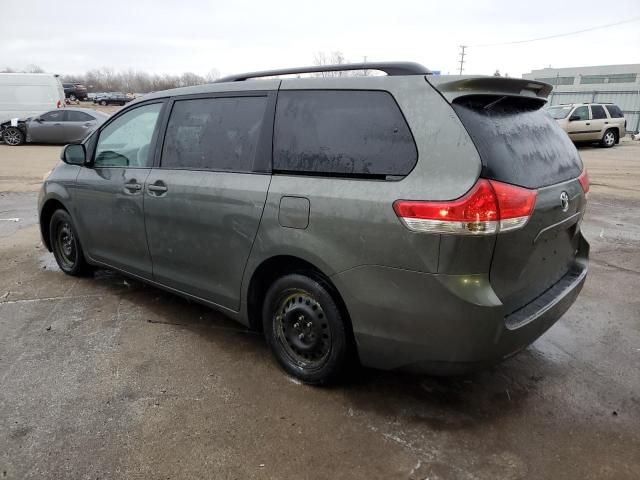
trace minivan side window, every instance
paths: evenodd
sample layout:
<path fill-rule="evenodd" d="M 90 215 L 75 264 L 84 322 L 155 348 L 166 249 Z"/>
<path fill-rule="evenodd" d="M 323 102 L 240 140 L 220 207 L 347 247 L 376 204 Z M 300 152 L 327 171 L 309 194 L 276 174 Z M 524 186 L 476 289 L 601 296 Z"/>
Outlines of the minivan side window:
<path fill-rule="evenodd" d="M 326 175 L 331 176 L 375 178 L 389 176 L 406 176 L 417 163 L 417 149 L 409 128 L 395 100 L 388 92 L 378 91 L 318 90 L 296 91 L 279 91 L 275 124 L 273 170 L 279 172 Z"/>
<path fill-rule="evenodd" d="M 591 107 L 592 119 L 603 119 L 607 118 L 603 107 L 599 105 L 592 105 Z"/>
<path fill-rule="evenodd" d="M 161 168 L 182 169 L 249 172 L 253 170 L 259 140 L 267 105 L 267 96 L 243 96 L 239 97 L 224 97 L 178 100 L 174 103 L 167 126 L 162 153 Z"/>
<path fill-rule="evenodd" d="M 149 167 L 153 161 L 150 152 L 150 146 L 163 103 L 154 103 L 141 106 L 128 111 L 117 118 L 100 131 L 95 153 L 94 167 L 120 167 L 143 168 Z"/>
<path fill-rule="evenodd" d="M 608 111 L 611 118 L 622 118 L 624 117 L 623 113 L 617 105 L 606 105 L 606 107 Z"/>
<path fill-rule="evenodd" d="M 572 117 L 578 117 L 577 120 L 589 120 L 589 111 L 587 106 L 580 106 L 575 109 L 571 116 Z"/>

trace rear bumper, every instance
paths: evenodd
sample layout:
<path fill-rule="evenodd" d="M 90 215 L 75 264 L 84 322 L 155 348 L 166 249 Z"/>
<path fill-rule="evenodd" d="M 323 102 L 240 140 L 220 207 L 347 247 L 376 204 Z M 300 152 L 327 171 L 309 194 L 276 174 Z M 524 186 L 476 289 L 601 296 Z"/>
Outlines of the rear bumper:
<path fill-rule="evenodd" d="M 351 318 L 360 359 L 363 365 L 388 370 L 404 370 L 437 375 L 460 374 L 490 366 L 517 353 L 529 345 L 554 324 L 572 305 L 584 285 L 587 274 L 588 243 L 582 238 L 579 254 L 569 272 L 557 283 L 533 301 L 506 317 L 503 306 L 491 287 L 487 274 L 463 275 L 428 274 L 380 266 L 363 266 L 335 275 L 333 281 L 343 297 Z"/>

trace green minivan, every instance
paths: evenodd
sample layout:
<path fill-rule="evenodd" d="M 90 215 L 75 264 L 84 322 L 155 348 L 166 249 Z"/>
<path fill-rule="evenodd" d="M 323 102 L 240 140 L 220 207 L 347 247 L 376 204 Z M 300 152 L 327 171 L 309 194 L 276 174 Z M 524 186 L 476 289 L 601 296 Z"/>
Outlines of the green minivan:
<path fill-rule="evenodd" d="M 380 369 L 401 369 L 439 375 L 457 374 L 491 365 L 522 350 L 553 325 L 574 302 L 586 278 L 589 247 L 580 230 L 589 186 L 586 172 L 573 143 L 543 108 L 552 86 L 536 81 L 495 77 L 437 76 L 418 63 L 389 62 L 286 69 L 231 76 L 212 84 L 155 92 L 127 105 L 81 143 L 65 146 L 60 163 L 44 182 L 38 201 L 42 238 L 63 272 L 73 275 L 89 274 L 94 267 L 108 268 L 207 305 L 252 328 L 261 330 L 281 367 L 306 383 L 324 383 L 337 378 L 352 361 Z M 299 76 L 320 71 L 364 71 L 385 75 Z"/>

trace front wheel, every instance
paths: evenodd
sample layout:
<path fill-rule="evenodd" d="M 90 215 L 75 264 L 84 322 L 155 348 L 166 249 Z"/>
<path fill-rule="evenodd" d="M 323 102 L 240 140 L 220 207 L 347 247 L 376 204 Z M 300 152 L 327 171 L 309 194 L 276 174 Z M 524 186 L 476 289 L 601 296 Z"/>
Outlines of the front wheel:
<path fill-rule="evenodd" d="M 614 146 L 617 140 L 617 136 L 614 130 L 609 129 L 605 132 L 601 141 L 601 145 L 606 148 L 610 148 Z"/>
<path fill-rule="evenodd" d="M 99 102 L 101 104 L 99 105 L 106 106 L 107 104 L 108 103 L 104 100 L 103 100 Z"/>
<path fill-rule="evenodd" d="M 59 209 L 52 215 L 49 227 L 49 237 L 54 256 L 61 270 L 68 275 L 79 276 L 86 274 L 91 270 L 84 257 L 82 248 L 70 215 L 65 210 Z"/>
<path fill-rule="evenodd" d="M 263 328 L 268 345 L 281 366 L 290 374 L 306 383 L 313 384 L 326 383 L 337 378 L 344 370 L 348 360 L 349 346 L 346 322 L 329 290 L 321 282 L 301 274 L 289 274 L 277 279 L 267 292 L 263 306 Z"/>
<path fill-rule="evenodd" d="M 6 144 L 12 146 L 16 146 L 24 143 L 25 138 L 23 132 L 19 128 L 15 127 L 9 127 L 4 130 L 3 135 L 3 139 Z"/>

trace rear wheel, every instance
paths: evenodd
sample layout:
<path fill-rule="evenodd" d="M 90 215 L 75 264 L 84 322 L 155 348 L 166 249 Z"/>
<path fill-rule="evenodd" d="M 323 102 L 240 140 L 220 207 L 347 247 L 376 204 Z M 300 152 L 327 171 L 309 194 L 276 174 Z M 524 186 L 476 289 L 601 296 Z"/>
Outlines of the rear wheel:
<path fill-rule="evenodd" d="M 272 352 L 280 364 L 288 373 L 308 384 L 322 384 L 336 379 L 345 369 L 348 357 L 349 345 L 345 320 L 328 289 L 320 282 L 301 274 L 288 274 L 276 280 L 267 292 L 263 306 L 263 326 L 266 339 Z"/>
<path fill-rule="evenodd" d="M 63 272 L 70 275 L 77 276 L 83 275 L 91 270 L 84 257 L 83 251 L 70 215 L 63 209 L 55 211 L 51 218 L 49 228 L 50 242 L 56 261 Z"/>
<path fill-rule="evenodd" d="M 609 148 L 613 147 L 617 141 L 617 135 L 615 131 L 611 129 L 607 130 L 606 130 L 601 141 L 601 145 L 604 147 Z"/>
<path fill-rule="evenodd" d="M 16 146 L 24 143 L 24 134 L 19 128 L 15 127 L 9 127 L 4 130 L 3 135 L 3 140 L 7 145 Z"/>

